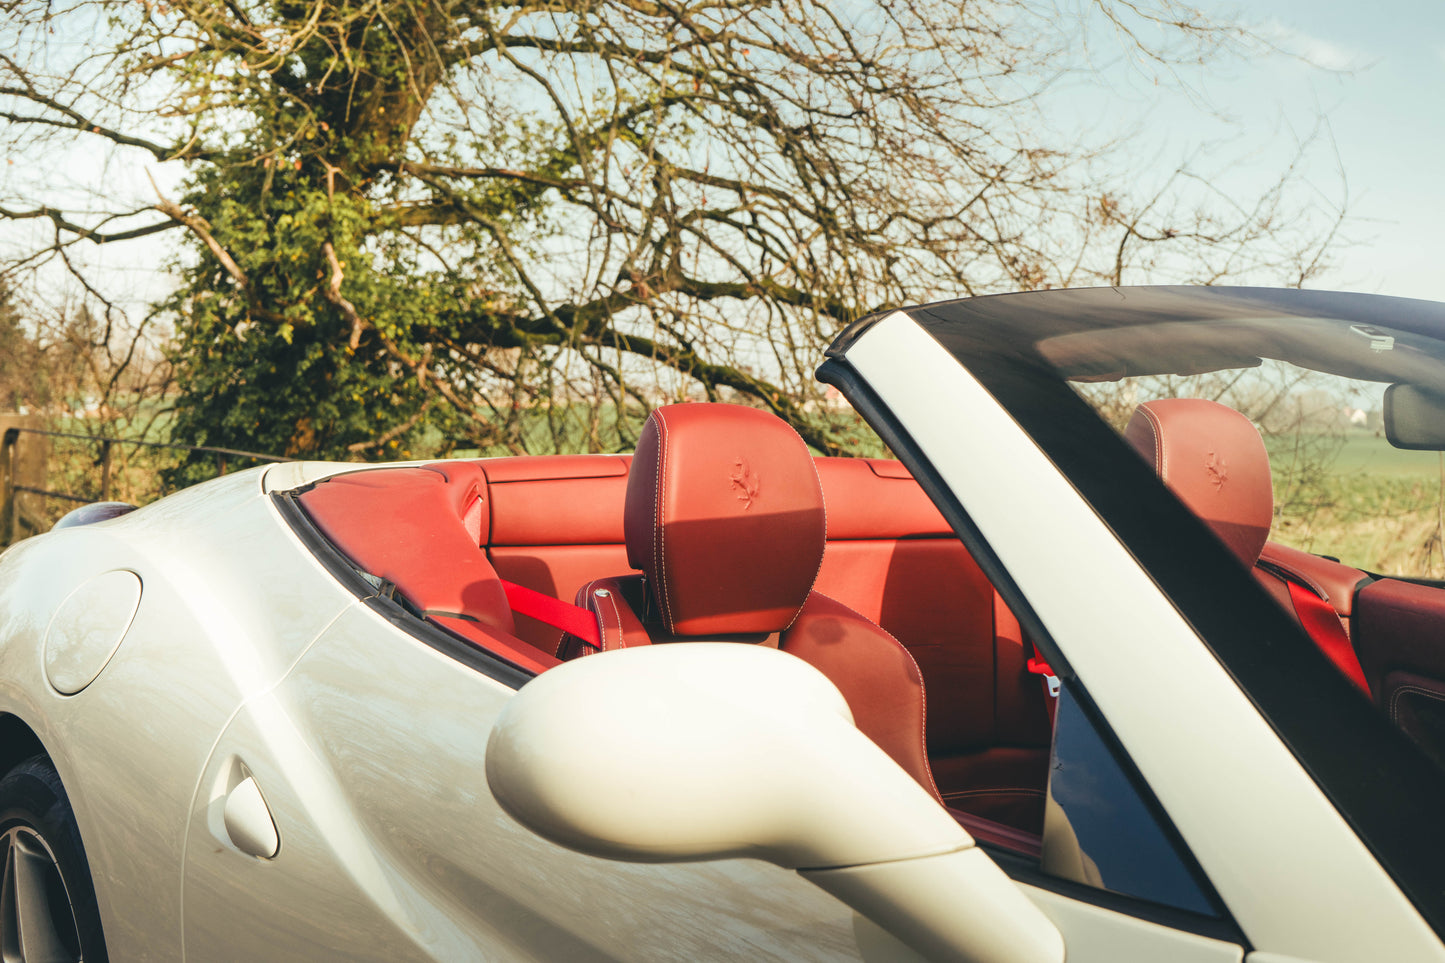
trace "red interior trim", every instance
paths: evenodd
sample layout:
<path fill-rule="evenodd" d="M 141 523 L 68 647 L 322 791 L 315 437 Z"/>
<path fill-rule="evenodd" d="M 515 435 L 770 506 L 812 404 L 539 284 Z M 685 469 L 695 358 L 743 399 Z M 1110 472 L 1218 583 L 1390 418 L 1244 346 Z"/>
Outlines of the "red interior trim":
<path fill-rule="evenodd" d="M 1370 691 L 1360 664 L 1338 616 L 1329 603 L 1294 581 L 1287 582 L 1291 600 L 1305 630 L 1331 661 L 1369 697 Z"/>
<path fill-rule="evenodd" d="M 601 634 L 595 618 L 588 610 L 567 603 L 519 584 L 502 579 L 501 583 L 513 613 L 527 616 L 576 636 L 597 648 L 601 648 Z"/>
<path fill-rule="evenodd" d="M 559 664 L 559 660 L 529 644 L 502 634 L 479 622 L 470 619 L 430 612 L 426 617 L 428 621 L 445 628 L 486 652 L 500 656 L 525 670 L 540 673 Z"/>
<path fill-rule="evenodd" d="M 946 807 L 948 813 L 977 841 L 1005 848 L 1033 858 L 1040 858 L 1042 851 L 1041 837 L 1036 833 L 1027 832 L 1010 826 L 951 807 Z"/>

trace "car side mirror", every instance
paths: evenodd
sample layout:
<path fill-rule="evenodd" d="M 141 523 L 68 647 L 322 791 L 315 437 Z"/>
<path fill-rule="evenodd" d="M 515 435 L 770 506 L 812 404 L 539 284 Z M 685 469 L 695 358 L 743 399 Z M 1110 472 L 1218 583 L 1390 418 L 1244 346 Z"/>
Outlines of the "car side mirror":
<path fill-rule="evenodd" d="M 551 669 L 523 686 L 496 721 L 486 752 L 486 776 L 499 805 L 523 825 L 548 840 L 589 855 L 634 862 L 676 862 L 737 857 L 757 857 L 801 874 L 929 958 L 1002 961 L 1062 961 L 1065 947 L 1058 930 L 933 798 L 853 725 L 851 713 L 837 688 L 812 666 L 774 649 L 743 644 L 698 642 L 627 649 L 588 656 Z"/>

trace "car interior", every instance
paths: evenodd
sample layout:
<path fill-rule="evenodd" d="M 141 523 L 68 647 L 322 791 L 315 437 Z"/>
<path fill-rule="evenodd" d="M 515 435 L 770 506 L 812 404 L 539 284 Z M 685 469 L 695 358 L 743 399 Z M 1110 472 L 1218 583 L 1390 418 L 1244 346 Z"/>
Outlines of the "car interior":
<path fill-rule="evenodd" d="M 1031 856 L 1039 853 L 1052 733 L 1048 670 L 983 572 L 903 465 L 888 459 L 814 457 L 792 429 L 772 414 L 736 404 L 694 403 L 659 408 L 649 417 L 634 455 L 520 456 L 343 472 L 300 491 L 295 499 L 320 533 L 372 583 L 420 618 L 531 673 L 599 651 L 642 645 L 718 639 L 775 646 L 813 664 L 839 687 L 863 730 L 979 839 Z M 1445 658 L 1433 640 L 1445 617 L 1445 591 L 1435 584 L 1381 577 L 1269 541 L 1272 512 L 1268 453 L 1252 423 L 1229 407 L 1200 399 L 1172 399 L 1139 405 L 1124 434 L 1182 501 L 1205 520 L 1336 666 L 1436 757 L 1445 745 Z"/>

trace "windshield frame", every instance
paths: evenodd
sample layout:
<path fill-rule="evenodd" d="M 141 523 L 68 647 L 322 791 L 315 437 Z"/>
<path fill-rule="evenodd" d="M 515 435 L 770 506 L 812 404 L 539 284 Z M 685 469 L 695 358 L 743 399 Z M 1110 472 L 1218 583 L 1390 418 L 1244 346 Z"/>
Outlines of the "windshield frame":
<path fill-rule="evenodd" d="M 1445 830 L 1438 819 L 1439 802 L 1445 799 L 1445 773 L 1350 686 L 1212 533 L 1162 485 L 1152 470 L 1054 369 L 1035 346 L 1040 340 L 1092 326 L 1119 327 L 1196 319 L 1202 322 L 1240 317 L 1325 318 L 1392 327 L 1445 341 L 1445 305 L 1376 296 L 1266 289 L 1180 288 L 1108 288 L 1002 295 L 927 305 L 903 311 L 957 360 L 1006 411 L 1069 481 L 1176 608 L 1438 935 L 1445 935 Z M 884 314 L 859 320 L 839 337 L 827 355 L 846 366 L 846 349 Z M 907 446 L 907 426 L 893 424 L 886 434 Z M 865 413 L 866 418 L 890 420 L 885 409 Z M 824 379 L 839 385 L 838 374 L 823 372 Z"/>

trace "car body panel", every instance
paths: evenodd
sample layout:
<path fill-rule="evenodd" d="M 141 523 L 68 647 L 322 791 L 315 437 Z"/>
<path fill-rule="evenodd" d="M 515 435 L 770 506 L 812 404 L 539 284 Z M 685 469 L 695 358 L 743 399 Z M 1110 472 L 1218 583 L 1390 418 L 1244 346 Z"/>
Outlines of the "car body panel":
<path fill-rule="evenodd" d="M 274 684 L 327 623 L 355 601 L 296 543 L 259 490 L 260 469 L 210 483 L 120 518 L 27 541 L 0 557 L 0 708 L 21 718 L 44 743 L 70 792 L 94 877 L 127 881 L 127 885 L 96 887 L 112 957 L 134 960 L 178 958 L 181 941 L 181 895 L 176 871 L 182 861 L 185 823 L 198 776 L 217 736 L 245 697 Z M 134 571 L 143 583 L 140 602 L 124 640 L 94 682 L 73 697 L 59 694 L 45 680 L 42 640 L 45 618 L 76 583 L 110 571 Z"/>
<path fill-rule="evenodd" d="M 399 639 L 393 626 L 358 602 L 320 636 L 282 683 L 248 701 L 217 744 L 208 773 L 218 773 L 232 756 L 240 758 L 266 794 L 283 842 L 274 861 L 255 860 L 218 838 L 207 792 L 199 794 L 192 811 L 186 877 L 187 955 L 196 959 L 220 958 L 241 945 L 263 949 L 271 960 L 520 959 L 668 960 L 681 958 L 858 959 L 851 912 L 792 873 L 754 860 L 731 860 L 684 866 L 631 865 L 582 856 L 527 834 L 496 806 L 483 775 L 487 732 L 513 691 L 416 640 Z"/>
<path fill-rule="evenodd" d="M 1045 913 L 1066 937 L 1069 963 L 1156 963 L 1167 960 L 1171 963 L 1239 963 L 1244 957 L 1244 949 L 1237 944 L 1200 935 L 1144 920 L 1036 886 L 1023 885 L 1023 890 Z"/>

